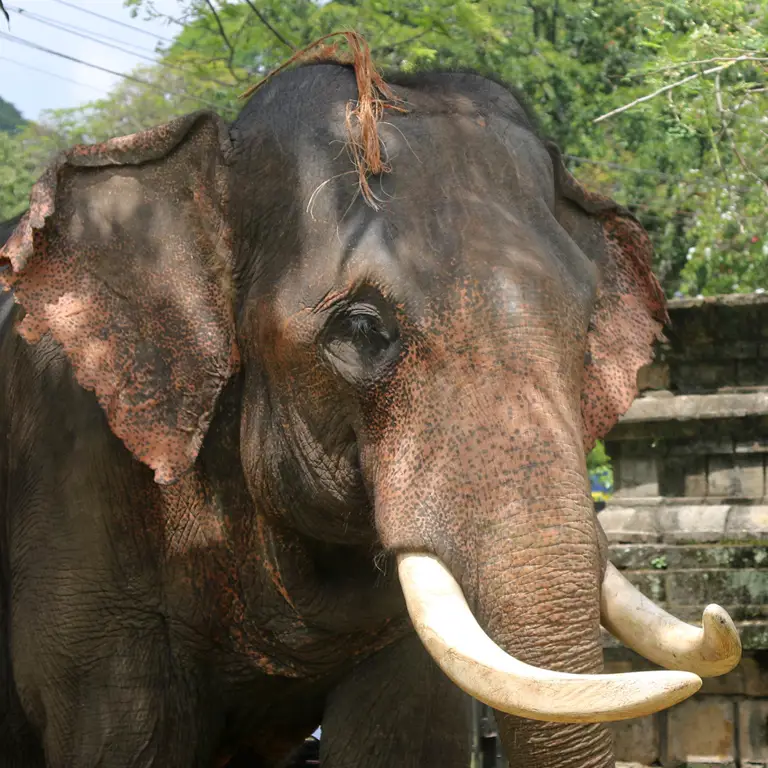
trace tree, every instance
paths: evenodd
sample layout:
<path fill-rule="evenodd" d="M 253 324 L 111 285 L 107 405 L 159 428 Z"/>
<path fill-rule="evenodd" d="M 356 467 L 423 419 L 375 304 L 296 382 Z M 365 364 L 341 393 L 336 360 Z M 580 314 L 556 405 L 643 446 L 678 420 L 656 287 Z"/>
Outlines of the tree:
<path fill-rule="evenodd" d="M 14 105 L 0 98 L 0 132 L 12 133 L 24 126 L 25 121 L 21 114 Z"/>
<path fill-rule="evenodd" d="M 6 220 L 23 211 L 28 205 L 29 193 L 34 182 L 59 149 L 63 147 L 61 140 L 49 131 L 34 124 L 27 124 L 22 130 L 12 134 L 0 131 L 0 221 Z"/>
<path fill-rule="evenodd" d="M 768 3 L 741 0 L 362 0 L 180 0 L 175 42 L 162 49 L 158 65 L 138 69 L 107 98 L 78 109 L 48 112 L 42 123 L 66 142 L 90 141 L 143 128 L 192 109 L 211 107 L 230 119 L 243 104 L 238 95 L 273 68 L 324 33 L 354 27 L 368 38 L 378 64 L 408 70 L 434 66 L 467 67 L 497 75 L 522 92 L 541 120 L 542 131 L 560 144 L 570 168 L 583 182 L 630 206 L 649 231 L 656 246 L 656 268 L 669 295 L 740 291 L 768 287 L 768 187 L 766 83 L 768 56 Z M 159 15 L 151 0 L 125 0 L 135 14 Z"/>

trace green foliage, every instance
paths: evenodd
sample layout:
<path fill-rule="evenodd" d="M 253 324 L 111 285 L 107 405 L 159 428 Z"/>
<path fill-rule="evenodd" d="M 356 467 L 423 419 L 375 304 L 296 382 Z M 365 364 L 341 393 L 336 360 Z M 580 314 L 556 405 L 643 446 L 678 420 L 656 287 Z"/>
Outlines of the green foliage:
<path fill-rule="evenodd" d="M 12 133 L 17 131 L 25 125 L 25 121 L 21 114 L 14 105 L 0 98 L 0 132 Z"/>
<path fill-rule="evenodd" d="M 748 291 L 768 287 L 768 182 L 766 85 L 768 65 L 768 3 L 759 0 L 389 0 L 179 0 L 175 42 L 162 50 L 160 64 L 133 72 L 142 83 L 125 81 L 109 97 L 81 108 L 48 113 L 42 123 L 65 143 L 98 139 L 143 128 L 189 110 L 211 107 L 230 119 L 240 109 L 239 93 L 302 47 L 328 32 L 354 27 L 368 38 L 378 63 L 385 68 L 467 67 L 498 76 L 521 91 L 539 117 L 543 132 L 560 143 L 572 170 L 585 183 L 628 205 L 648 228 L 656 246 L 656 268 L 669 295 Z M 151 0 L 125 0 L 133 13 L 160 17 Z"/>
<path fill-rule="evenodd" d="M 588 473 L 592 482 L 604 490 L 592 490 L 592 496 L 595 501 L 604 501 L 610 498 L 613 489 L 614 481 L 613 470 L 610 457 L 606 452 L 604 443 L 598 440 L 592 450 L 587 457 L 587 467 Z"/>
<path fill-rule="evenodd" d="M 587 457 L 587 466 L 589 470 L 595 470 L 610 464 L 610 457 L 607 453 L 603 441 L 597 440 L 594 447 Z"/>
<path fill-rule="evenodd" d="M 60 147 L 58 137 L 34 125 L 28 125 L 15 135 L 0 131 L 0 221 L 7 220 L 27 208 L 29 193 L 32 185 Z"/>

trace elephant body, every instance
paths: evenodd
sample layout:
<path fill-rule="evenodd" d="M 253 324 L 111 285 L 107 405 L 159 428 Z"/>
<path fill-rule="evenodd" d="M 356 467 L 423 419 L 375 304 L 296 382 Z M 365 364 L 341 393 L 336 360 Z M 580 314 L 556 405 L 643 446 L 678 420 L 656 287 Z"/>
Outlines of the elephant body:
<path fill-rule="evenodd" d="M 11 295 L 0 293 L 0 314 L 8 315 L 0 331 L 0 358 L 4 361 L 2 409 L 5 440 L 1 451 L 5 530 L 0 629 L 4 651 L 0 659 L 0 767 L 31 768 L 46 766 L 206 766 L 230 764 L 252 767 L 274 765 L 324 721 L 325 751 L 340 753 L 329 764 L 353 765 L 370 749 L 381 750 L 391 736 L 403 741 L 404 765 L 418 766 L 419 741 L 445 765 L 466 766 L 469 743 L 465 698 L 434 666 L 410 628 L 397 581 L 374 566 L 369 547 L 306 541 L 266 520 L 249 496 L 238 469 L 238 413 L 242 382 L 234 380 L 221 396 L 194 474 L 172 486 L 161 487 L 113 434 L 93 394 L 78 386 L 63 350 L 48 336 L 32 347 L 12 331 Z M 401 712 L 385 742 L 374 730 L 396 710 Z M 423 710 L 432 711 L 431 722 L 449 726 L 425 738 Z M 349 706 L 360 707 L 369 696 L 365 720 Z M 354 740 L 346 740 L 353 723 Z"/>
<path fill-rule="evenodd" d="M 574 673 L 600 672 L 600 587 L 606 552 L 588 492 L 584 451 L 631 404 L 637 368 L 645 362 L 665 317 L 663 296 L 650 271 L 648 238 L 628 212 L 579 188 L 510 90 L 476 74 L 438 73 L 388 78 L 400 101 L 377 112 L 383 172 L 361 176 L 357 138 L 351 105 L 363 100 L 353 66 L 319 62 L 280 74 L 254 94 L 232 126 L 203 111 L 150 131 L 65 153 L 34 187 L 29 210 L 0 254 L 17 307 L 0 304 L 0 734 L 0 766 L 19 768 L 162 768 L 275 766 L 321 723 L 324 767 L 466 767 L 469 757 L 469 698 L 432 662 L 409 617 L 395 561 L 406 553 L 438 557 L 454 575 L 484 632 L 526 663 Z M 499 725 L 515 765 L 591 768 L 612 765 L 610 738 L 601 724 L 543 722 L 504 715 Z"/>

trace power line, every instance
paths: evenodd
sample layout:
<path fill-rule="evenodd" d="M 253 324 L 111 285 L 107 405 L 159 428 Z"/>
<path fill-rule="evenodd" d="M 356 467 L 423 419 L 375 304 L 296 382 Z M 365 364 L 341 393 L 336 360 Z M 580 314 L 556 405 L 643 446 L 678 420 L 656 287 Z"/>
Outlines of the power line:
<path fill-rule="evenodd" d="M 66 31 L 73 30 L 80 32 L 91 32 L 101 38 L 108 41 L 128 46 L 144 52 L 155 54 L 158 52 L 155 49 L 139 45 L 76 25 L 65 22 L 46 16 L 29 11 L 28 9 L 16 7 L 5 3 L 5 7 L 15 13 L 50 26 L 56 25 L 60 28 Z"/>
<path fill-rule="evenodd" d="M 129 29 L 133 32 L 137 32 L 172 44 L 177 41 L 158 34 L 150 32 L 141 28 L 109 17 L 98 13 L 89 9 L 83 8 L 66 0 L 53 0 L 62 5 L 67 6 L 81 12 L 88 14 L 106 21 Z"/>
<path fill-rule="evenodd" d="M 127 49 L 112 43 L 106 42 L 86 33 L 69 29 L 55 21 L 49 21 L 35 15 L 23 9 L 16 8 L 12 6 L 8 6 L 8 10 L 21 16 L 45 25 L 76 36 L 136 57 L 155 64 L 157 63 L 156 59 Z"/>
<path fill-rule="evenodd" d="M 227 88 L 232 86 L 222 81 L 202 76 L 198 73 L 186 67 L 162 61 L 156 59 L 98 39 L 98 38 L 81 31 L 77 31 L 78 28 L 71 25 L 64 25 L 56 20 L 52 20 L 13 6 L 8 6 L 9 10 L 21 16 L 37 22 L 60 30 L 76 36 L 149 62 L 157 66 L 175 70 L 193 75 L 199 79 Z M 67 29 L 67 26 L 75 28 Z M 145 48 L 141 50 L 150 50 Z"/>
<path fill-rule="evenodd" d="M 36 71 L 49 76 L 81 86 L 92 89 L 108 95 L 109 91 L 87 83 L 52 72 L 51 71 L 36 67 L 9 57 L 0 55 L 0 60 L 4 60 L 32 71 Z"/>
<path fill-rule="evenodd" d="M 87 62 L 81 59 L 48 48 L 16 36 L 6 33 L 0 31 L 0 38 L 5 39 L 88 67 L 134 82 L 164 95 L 165 96 L 167 91 L 141 78 L 131 75 L 115 71 L 105 67 Z M 179 94 L 205 105 L 213 109 L 218 109 L 219 107 L 205 100 L 182 91 L 178 91 Z"/>
<path fill-rule="evenodd" d="M 133 32 L 137 32 L 179 47 L 191 52 L 196 52 L 194 47 L 184 43 L 177 39 L 168 38 L 163 36 L 109 17 L 79 6 L 66 0 L 53 0 L 60 4 L 88 14 L 100 19 L 131 30 Z M 179 26 L 184 27 L 184 22 L 166 14 L 158 14 L 161 16 L 173 22 Z"/>

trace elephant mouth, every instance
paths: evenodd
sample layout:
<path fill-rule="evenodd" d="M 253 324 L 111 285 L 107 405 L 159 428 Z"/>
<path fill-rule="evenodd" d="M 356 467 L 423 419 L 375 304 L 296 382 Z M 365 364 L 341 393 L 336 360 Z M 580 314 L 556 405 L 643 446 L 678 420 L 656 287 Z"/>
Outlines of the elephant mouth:
<path fill-rule="evenodd" d="M 602 584 L 601 623 L 629 647 L 671 671 L 653 671 L 616 674 L 570 674 L 538 668 L 525 663 L 506 653 L 488 637 L 475 619 L 456 580 L 440 560 L 429 554 L 406 553 L 398 555 L 398 573 L 411 620 L 424 646 L 445 674 L 464 691 L 499 711 L 529 719 L 569 723 L 587 723 L 615 721 L 648 715 L 678 703 L 695 693 L 702 684 L 701 676 L 721 675 L 739 664 L 742 643 L 728 614 L 716 605 L 705 610 L 701 629 L 679 621 L 648 600 L 609 563 Z"/>

